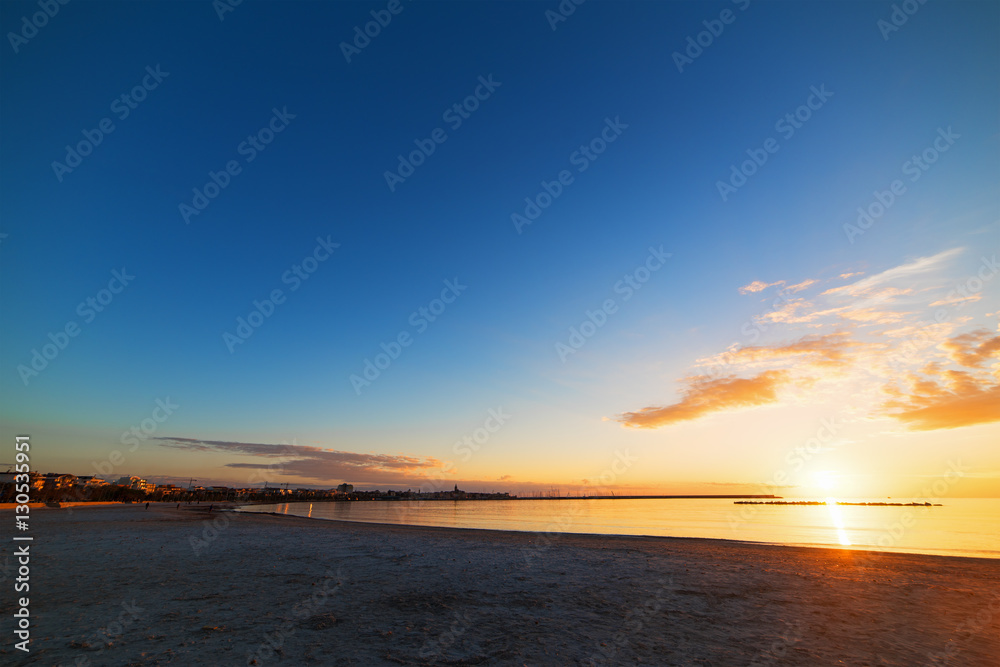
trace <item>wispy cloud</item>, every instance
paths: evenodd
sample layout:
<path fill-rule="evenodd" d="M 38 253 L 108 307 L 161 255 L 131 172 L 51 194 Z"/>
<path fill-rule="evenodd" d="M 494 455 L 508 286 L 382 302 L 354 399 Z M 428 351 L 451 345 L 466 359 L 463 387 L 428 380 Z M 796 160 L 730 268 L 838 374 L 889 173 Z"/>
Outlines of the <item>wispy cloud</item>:
<path fill-rule="evenodd" d="M 852 296 L 871 295 L 876 287 L 899 280 L 910 282 L 916 277 L 939 269 L 951 260 L 959 256 L 965 250 L 961 248 L 955 248 L 930 256 L 917 259 L 847 285 L 829 289 L 822 294 L 842 294 Z"/>
<path fill-rule="evenodd" d="M 850 334 L 842 331 L 823 335 L 810 335 L 788 343 L 783 343 L 767 346 L 746 346 L 727 353 L 729 363 L 773 363 L 793 361 L 800 365 L 804 363 L 816 366 L 841 366 L 849 361 L 848 355 L 854 348 L 865 347 L 862 343 L 852 340 Z"/>
<path fill-rule="evenodd" d="M 779 281 L 771 283 L 767 283 L 757 280 L 739 288 L 739 294 L 746 294 L 760 292 L 770 287 L 784 285 L 785 281 Z"/>
<path fill-rule="evenodd" d="M 806 289 L 811 286 L 818 283 L 820 281 L 813 279 L 808 279 L 796 284 L 790 285 L 784 288 L 784 291 L 794 293 Z"/>
<path fill-rule="evenodd" d="M 405 482 L 421 478 L 417 473 L 440 468 L 441 462 L 435 459 L 400 455 L 368 454 L 340 451 L 312 446 L 201 440 L 188 438 L 160 437 L 154 438 L 164 447 L 201 452 L 213 452 L 252 457 L 263 461 L 239 461 L 225 464 L 227 468 L 244 469 L 267 469 L 277 474 L 332 482 L 345 479 L 376 479 L 394 482 Z"/>
<path fill-rule="evenodd" d="M 951 294 L 942 299 L 933 302 L 929 305 L 930 307 L 951 306 L 967 303 L 974 303 L 980 301 L 982 298 L 982 293 L 975 293 L 964 295 L 959 294 Z"/>

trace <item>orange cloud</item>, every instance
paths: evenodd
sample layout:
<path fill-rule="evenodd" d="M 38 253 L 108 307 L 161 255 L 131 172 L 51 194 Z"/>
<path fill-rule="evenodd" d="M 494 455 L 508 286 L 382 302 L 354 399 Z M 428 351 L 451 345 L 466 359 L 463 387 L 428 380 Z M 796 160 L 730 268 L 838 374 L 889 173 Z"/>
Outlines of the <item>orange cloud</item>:
<path fill-rule="evenodd" d="M 839 366 L 848 363 L 848 354 L 851 349 L 863 346 L 863 344 L 852 340 L 847 332 L 838 332 L 824 335 L 807 336 L 788 344 L 769 346 L 748 346 L 726 353 L 731 362 L 773 362 L 808 357 L 807 361 L 816 366 Z"/>
<path fill-rule="evenodd" d="M 907 373 L 908 391 L 900 390 L 896 384 L 885 387 L 885 393 L 891 398 L 882 405 L 889 415 L 908 424 L 913 430 L 932 430 L 953 428 L 1000 421 L 1000 383 L 979 371 L 985 361 L 992 357 L 1000 357 L 1000 336 L 994 336 L 984 329 L 956 336 L 939 346 L 948 353 L 950 360 L 975 371 L 943 370 L 940 363 L 932 362 L 925 365 L 920 373 Z"/>
<path fill-rule="evenodd" d="M 975 368 L 981 368 L 983 363 L 991 357 L 1000 357 L 1000 335 L 990 337 L 990 332 L 982 329 L 957 336 L 941 344 L 941 348 L 947 352 L 949 356 L 954 362 L 966 367 Z"/>
<path fill-rule="evenodd" d="M 815 305 L 803 299 L 796 299 L 785 304 L 785 306 L 760 318 L 761 320 L 787 324 L 808 324 L 816 322 L 821 319 L 844 312 L 849 307 L 845 306 L 819 310 L 807 311 Z M 802 314 L 796 314 L 800 311 L 806 311 Z"/>
<path fill-rule="evenodd" d="M 780 285 L 784 285 L 785 281 L 779 281 L 772 283 L 767 283 L 758 280 L 739 288 L 739 293 L 744 294 L 760 292 L 767 288 Z"/>
<path fill-rule="evenodd" d="M 675 404 L 661 407 L 650 407 L 621 415 L 616 419 L 628 427 L 641 428 L 656 428 L 683 421 L 693 420 L 711 413 L 739 408 L 759 406 L 778 402 L 777 389 L 791 381 L 790 372 L 783 370 L 769 370 L 751 378 L 730 377 L 712 380 L 708 376 L 700 375 L 688 379 L 689 386 L 683 393 L 683 398 Z"/>
<path fill-rule="evenodd" d="M 952 391 L 934 382 L 920 382 L 919 393 L 900 399 L 887 402 L 884 407 L 895 409 L 890 414 L 895 418 L 908 424 L 913 430 L 932 430 L 953 428 L 1000 421 L 1000 383 L 991 385 L 986 383 L 966 382 L 958 384 L 958 391 Z"/>
<path fill-rule="evenodd" d="M 892 324 L 901 322 L 908 313 L 893 311 L 880 310 L 875 308 L 855 308 L 845 310 L 842 314 L 843 318 L 855 321 L 877 324 Z"/>
<path fill-rule="evenodd" d="M 786 323 L 794 323 L 813 320 L 812 314 L 801 316 L 797 314 L 800 311 L 813 307 L 813 303 L 801 298 L 796 298 L 786 301 L 780 308 L 776 308 L 770 312 L 758 317 L 762 321 L 766 321 Z"/>
<path fill-rule="evenodd" d="M 767 346 L 734 347 L 719 355 L 703 360 L 703 364 L 724 366 L 741 365 L 745 368 L 756 364 L 771 365 L 792 364 L 796 370 L 810 368 L 819 371 L 818 375 L 811 377 L 800 372 L 793 376 L 791 369 L 773 368 L 746 379 L 731 374 L 720 378 L 704 374 L 693 376 L 685 379 L 687 386 L 680 401 L 671 405 L 645 408 L 620 415 L 615 419 L 628 427 L 645 428 L 657 428 L 679 422 L 697 419 L 708 414 L 729 410 L 770 404 L 778 401 L 777 389 L 793 383 L 800 388 L 810 388 L 825 374 L 821 369 L 826 370 L 850 365 L 856 351 L 870 345 L 852 340 L 846 331 L 822 335 L 806 336 L 790 343 Z"/>
<path fill-rule="evenodd" d="M 950 295 L 945 298 L 933 302 L 929 304 L 929 307 L 948 306 L 946 305 L 955 306 L 967 303 L 974 303 L 980 301 L 982 297 L 982 292 L 965 295 Z"/>

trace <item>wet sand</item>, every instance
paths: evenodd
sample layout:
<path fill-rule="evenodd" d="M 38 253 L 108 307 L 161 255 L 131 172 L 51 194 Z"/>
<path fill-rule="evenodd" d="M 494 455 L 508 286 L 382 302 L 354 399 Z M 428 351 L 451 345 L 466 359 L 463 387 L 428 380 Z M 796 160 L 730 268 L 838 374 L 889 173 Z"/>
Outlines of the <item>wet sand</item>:
<path fill-rule="evenodd" d="M 1000 649 L 1000 560 L 771 546 L 717 540 L 560 535 L 361 524 L 206 511 L 208 506 L 169 504 L 33 510 L 31 514 L 31 653 L 14 650 L 10 632 L 0 651 L 0 663 L 26 665 L 506 665 L 571 664 L 744 665 L 996 665 Z M 13 614 L 14 542 L 0 543 L 3 618 Z M 0 520 L 13 521 L 13 511 L 0 511 Z"/>

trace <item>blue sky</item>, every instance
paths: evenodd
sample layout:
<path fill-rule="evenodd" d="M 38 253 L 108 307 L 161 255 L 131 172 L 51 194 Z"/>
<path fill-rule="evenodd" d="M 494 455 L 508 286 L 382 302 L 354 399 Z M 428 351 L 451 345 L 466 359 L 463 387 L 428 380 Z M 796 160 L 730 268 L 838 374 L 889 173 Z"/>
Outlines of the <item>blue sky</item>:
<path fill-rule="evenodd" d="M 998 6 L 985 2 L 928 2 L 885 40 L 877 21 L 890 19 L 892 3 L 585 3 L 553 30 L 546 15 L 558 2 L 409 3 L 348 63 L 340 47 L 386 3 L 248 2 L 219 17 L 211 2 L 160 3 L 70 2 L 23 44 L 3 44 L 0 111 L 0 261 L 2 437 L 32 433 L 38 467 L 86 474 L 167 396 L 179 406 L 114 473 L 203 478 L 243 484 L 247 465 L 291 461 L 279 480 L 305 484 L 416 485 L 430 477 L 511 489 L 589 484 L 626 448 L 643 462 L 614 480 L 616 486 L 666 490 L 761 482 L 820 417 L 848 400 L 813 388 L 769 403 L 739 403 L 680 423 L 625 429 L 620 414 L 679 402 L 698 362 L 731 346 L 775 345 L 846 330 L 859 342 L 894 338 L 862 320 L 783 322 L 752 341 L 741 330 L 770 293 L 738 291 L 753 282 L 833 286 L 900 267 L 912 300 L 892 304 L 914 321 L 929 317 L 932 292 L 971 274 L 998 248 Z M 898 407 L 885 408 L 890 375 L 866 381 L 876 397 L 850 409 L 857 452 L 926 446 Z M 936 474 L 953 442 L 965 442 L 978 479 L 970 494 L 996 491 L 995 421 L 941 428 L 910 475 Z M 952 338 L 975 331 L 997 332 L 997 284 L 990 281 L 917 362 L 931 363 Z M 620 307 L 580 350 L 562 362 L 555 346 L 609 297 Z M 276 288 L 286 301 L 232 354 L 222 337 Z M 403 331 L 414 341 L 360 396 L 349 379 Z M 851 243 L 843 228 L 898 178 L 907 188 L 876 223 Z M 574 182 L 521 234 L 510 219 L 565 169 Z M 233 159 L 242 171 L 188 224 L 178 209 Z M 716 184 L 772 137 L 780 148 L 724 202 Z M 448 138 L 391 192 L 384 174 L 440 127 Z M 61 182 L 51 166 L 106 118 L 115 128 Z M 726 9 L 736 18 L 680 73 L 672 56 Z M 671 257 L 628 302 L 613 287 L 661 245 Z M 72 320 L 81 331 L 37 376 L 17 370 Z M 76 310 L 124 267 L 135 279 L 88 323 Z M 467 462 L 454 448 L 500 406 L 512 415 Z M 281 277 L 315 251 L 318 236 L 340 245 L 295 292 Z M 419 334 L 409 317 L 439 296 L 447 279 L 468 288 Z M 570 157 L 605 128 L 607 118 L 626 126 L 583 173 Z M 958 137 L 915 182 L 901 168 L 949 128 Z M 500 84 L 456 130 L 441 115 L 476 91 L 481 76 Z M 251 162 L 238 146 L 270 123 L 275 109 L 295 116 Z M 808 101 L 813 86 L 833 94 L 788 138 L 774 124 Z M 147 78 L 147 67 L 168 73 L 123 120 L 111 103 Z M 37 4 L 10 2 L 0 7 L 3 32 L 19 31 Z M 987 346 L 978 390 L 988 392 L 997 375 Z M 858 452 L 837 463 L 846 477 L 864 465 Z M 733 430 L 755 433 L 757 446 L 732 443 Z M 326 451 L 316 462 L 282 443 Z M 731 377 L 752 379 L 760 368 L 737 367 Z M 917 285 L 930 266 L 937 282 Z"/>

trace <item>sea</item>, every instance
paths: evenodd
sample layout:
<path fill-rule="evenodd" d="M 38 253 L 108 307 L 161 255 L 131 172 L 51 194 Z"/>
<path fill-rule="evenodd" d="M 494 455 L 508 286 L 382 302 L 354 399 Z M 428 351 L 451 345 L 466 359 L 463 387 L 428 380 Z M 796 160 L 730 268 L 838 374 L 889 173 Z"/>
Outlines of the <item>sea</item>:
<path fill-rule="evenodd" d="M 800 505 L 734 504 L 734 499 L 678 498 L 648 498 L 639 499 L 550 499 L 304 502 L 242 506 L 241 511 L 285 514 L 316 519 L 387 524 L 518 531 L 706 538 L 802 546 L 872 550 L 1000 559 L 1000 499 L 945 498 L 937 500 L 941 506 L 871 506 L 839 505 L 835 502 L 894 502 L 888 499 L 826 498 L 827 505 Z"/>

